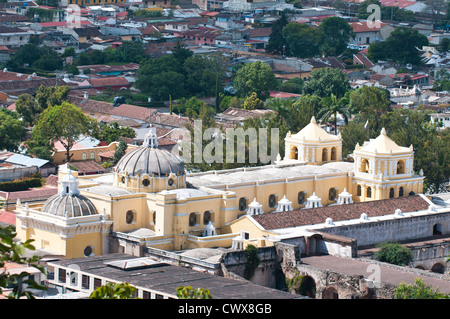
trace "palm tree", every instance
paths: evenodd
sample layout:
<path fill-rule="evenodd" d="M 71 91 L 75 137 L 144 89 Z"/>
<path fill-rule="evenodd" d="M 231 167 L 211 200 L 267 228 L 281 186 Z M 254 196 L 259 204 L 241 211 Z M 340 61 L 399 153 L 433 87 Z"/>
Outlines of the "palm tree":
<path fill-rule="evenodd" d="M 266 101 L 265 106 L 265 107 L 277 112 L 279 117 L 290 127 L 291 121 L 291 115 L 289 110 L 289 106 L 290 106 L 294 103 L 294 99 L 290 99 L 284 100 L 277 97 L 275 98 L 271 98 Z"/>
<path fill-rule="evenodd" d="M 328 121 L 331 116 L 334 115 L 334 121 L 335 133 L 337 136 L 337 113 L 340 113 L 344 118 L 346 124 L 348 123 L 348 119 L 350 116 L 348 105 L 349 105 L 349 100 L 346 96 L 339 99 L 332 93 L 330 97 L 323 98 L 323 108 L 320 109 L 318 113 L 318 118 L 320 118 L 322 123 Z"/>

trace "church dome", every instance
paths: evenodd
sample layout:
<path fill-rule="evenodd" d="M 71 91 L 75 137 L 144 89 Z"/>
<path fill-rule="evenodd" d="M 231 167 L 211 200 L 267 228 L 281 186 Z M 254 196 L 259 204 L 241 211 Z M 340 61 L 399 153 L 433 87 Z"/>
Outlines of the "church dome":
<path fill-rule="evenodd" d="M 87 198 L 79 193 L 78 186 L 78 181 L 69 169 L 67 174 L 61 181 L 61 191 L 47 199 L 42 208 L 42 211 L 54 215 L 68 218 L 86 216 L 97 214 L 97 210 L 91 201 Z"/>
<path fill-rule="evenodd" d="M 97 214 L 97 210 L 93 204 L 89 199 L 82 195 L 66 195 L 56 194 L 47 199 L 42 208 L 42 211 L 57 216 L 69 218 L 87 216 Z"/>
<path fill-rule="evenodd" d="M 158 148 L 156 133 L 154 127 L 151 127 L 142 146 L 124 155 L 117 164 L 115 168 L 116 173 L 125 174 L 129 176 L 137 176 L 138 174 L 142 175 L 146 174 L 150 176 L 154 175 L 158 177 L 163 177 L 168 176 L 172 173 L 176 175 L 183 175 L 185 170 L 182 163 L 178 157 L 166 150 Z"/>
<path fill-rule="evenodd" d="M 134 176 L 147 174 L 151 176 L 154 174 L 159 177 L 167 176 L 173 173 L 181 175 L 184 174 L 184 167 L 179 159 L 174 155 L 168 151 L 162 149 L 145 147 L 140 147 L 125 155 L 121 159 L 117 164 L 115 169 L 117 173 L 124 173 L 130 176 Z"/>

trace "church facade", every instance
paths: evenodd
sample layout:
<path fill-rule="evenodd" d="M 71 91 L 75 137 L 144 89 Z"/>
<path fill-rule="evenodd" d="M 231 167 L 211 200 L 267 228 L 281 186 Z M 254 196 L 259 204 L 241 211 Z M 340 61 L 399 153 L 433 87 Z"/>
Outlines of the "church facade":
<path fill-rule="evenodd" d="M 312 118 L 311 123 L 296 134 L 288 133 L 285 140 L 286 155 L 271 165 L 187 174 L 180 159 L 168 151 L 158 148 L 158 139 L 154 126 L 150 128 L 143 145 L 127 153 L 117 164 L 112 173 L 90 176 L 77 176 L 76 172 L 60 172 L 60 191 L 43 204 L 29 205 L 17 204 L 16 215 L 18 237 L 22 240 L 34 239 L 35 247 L 68 258 L 123 252 L 141 256 L 143 247 L 171 250 L 214 247 L 232 247 L 235 239 L 240 238 L 245 231 L 245 223 L 234 222 L 244 216 L 267 214 L 350 203 L 402 197 L 423 192 L 423 176 L 414 174 L 413 170 L 414 152 L 412 147 L 400 147 L 390 139 L 384 129 L 377 138 L 356 146 L 352 162 L 342 161 L 341 156 L 342 137 L 328 134 Z M 257 245 L 270 245 L 270 241 L 260 240 Z"/>

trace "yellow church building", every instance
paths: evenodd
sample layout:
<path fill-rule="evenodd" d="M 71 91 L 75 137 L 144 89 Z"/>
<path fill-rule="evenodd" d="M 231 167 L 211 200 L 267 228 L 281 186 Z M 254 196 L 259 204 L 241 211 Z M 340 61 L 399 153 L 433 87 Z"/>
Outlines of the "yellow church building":
<path fill-rule="evenodd" d="M 42 204 L 28 205 L 17 204 L 16 215 L 18 236 L 22 241 L 33 239 L 36 248 L 69 258 L 123 252 L 141 256 L 143 247 L 151 247 L 166 250 L 177 250 L 214 247 L 233 247 L 233 241 L 245 234 L 247 226 L 242 217 L 277 212 L 287 212 L 301 209 L 406 196 L 423 192 L 423 176 L 413 174 L 414 151 L 411 147 L 400 147 L 390 139 L 384 129 L 378 137 L 356 147 L 353 156 L 354 162 L 342 161 L 341 157 L 342 137 L 329 134 L 312 119 L 311 123 L 296 134 L 288 133 L 285 139 L 286 151 L 284 158 L 279 157 L 275 163 L 265 166 L 196 173 L 187 173 L 181 160 L 169 151 L 158 148 L 158 139 L 154 126 L 150 128 L 143 145 L 127 153 L 117 164 L 112 173 L 77 177 L 75 171 L 60 172 L 60 191 Z M 271 245 L 264 235 L 255 243 L 260 246 Z"/>

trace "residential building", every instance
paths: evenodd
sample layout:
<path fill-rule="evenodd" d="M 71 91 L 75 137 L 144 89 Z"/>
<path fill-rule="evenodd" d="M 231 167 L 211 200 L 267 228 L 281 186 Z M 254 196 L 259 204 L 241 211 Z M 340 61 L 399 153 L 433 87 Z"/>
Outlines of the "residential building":
<path fill-rule="evenodd" d="M 371 43 L 383 41 L 388 38 L 391 32 L 395 30 L 395 28 L 389 24 L 378 21 L 373 22 L 373 24 L 370 24 L 366 21 L 359 22 L 351 22 L 349 23 L 352 28 L 355 35 L 352 44 L 361 45 L 370 45 Z"/>
<path fill-rule="evenodd" d="M 12 27 L 0 26 L 0 45 L 4 46 L 13 47 L 19 47 L 25 44 L 29 41 L 31 35 L 32 34 L 27 31 L 21 29 L 17 27 Z"/>

